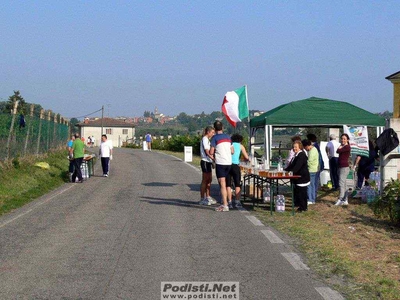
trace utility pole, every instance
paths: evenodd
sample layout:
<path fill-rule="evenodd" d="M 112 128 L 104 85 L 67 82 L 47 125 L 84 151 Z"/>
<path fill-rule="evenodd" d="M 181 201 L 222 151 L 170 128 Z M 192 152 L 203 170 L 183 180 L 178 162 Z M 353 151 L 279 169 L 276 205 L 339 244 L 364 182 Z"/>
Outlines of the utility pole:
<path fill-rule="evenodd" d="M 101 127 L 101 135 L 103 135 L 103 126 L 104 112 L 104 104 L 102 107 L 102 112 Z"/>

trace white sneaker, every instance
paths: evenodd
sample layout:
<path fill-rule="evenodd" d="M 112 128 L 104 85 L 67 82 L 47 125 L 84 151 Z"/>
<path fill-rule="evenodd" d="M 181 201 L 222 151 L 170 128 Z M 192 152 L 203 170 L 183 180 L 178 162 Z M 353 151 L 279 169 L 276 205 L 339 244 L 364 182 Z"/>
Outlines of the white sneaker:
<path fill-rule="evenodd" d="M 227 206 L 222 205 L 220 206 L 215 209 L 215 211 L 222 212 L 227 212 L 229 211 L 229 207 Z"/>
<path fill-rule="evenodd" d="M 207 200 L 209 199 L 205 198 L 201 201 L 200 202 L 199 204 L 202 205 L 211 205 L 211 203 Z"/>
<path fill-rule="evenodd" d="M 307 203 L 308 205 L 312 205 L 316 203 L 314 202 L 308 201 Z"/>
<path fill-rule="evenodd" d="M 346 200 L 344 201 L 339 199 L 335 204 L 337 206 L 347 206 L 348 205 L 348 201 Z"/>
<path fill-rule="evenodd" d="M 214 198 L 210 197 L 207 197 L 208 201 L 212 204 L 216 204 L 217 202 Z"/>
<path fill-rule="evenodd" d="M 342 200 L 340 199 L 339 198 L 335 204 L 335 206 L 337 206 L 341 205 Z"/>

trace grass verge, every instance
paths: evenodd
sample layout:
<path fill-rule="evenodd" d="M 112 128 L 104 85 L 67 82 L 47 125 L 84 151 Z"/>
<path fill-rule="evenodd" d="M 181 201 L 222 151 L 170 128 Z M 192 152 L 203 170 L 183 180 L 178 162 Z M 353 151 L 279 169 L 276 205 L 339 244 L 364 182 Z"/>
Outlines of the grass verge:
<path fill-rule="evenodd" d="M 164 151 L 155 150 L 157 151 L 174 156 L 180 159 L 184 160 L 184 153 L 182 152 L 178 152 L 166 151 L 162 150 Z M 201 157 L 197 155 L 192 155 L 192 162 L 188 162 L 192 165 L 200 168 L 200 165 Z"/>
<path fill-rule="evenodd" d="M 68 181 L 68 167 L 69 163 L 67 159 L 65 149 L 60 151 L 50 152 L 46 156 L 38 158 L 32 158 L 13 162 L 13 166 L 3 167 L 0 176 L 0 215 L 4 214 L 22 206 L 27 203 L 41 196 L 58 187 Z M 38 162 L 45 162 L 49 164 L 50 169 L 43 169 L 34 165 Z"/>
<path fill-rule="evenodd" d="M 290 212 L 269 214 L 269 208 L 261 206 L 255 208 L 254 212 L 263 223 L 271 226 L 290 237 L 293 242 L 307 257 L 308 265 L 336 289 L 344 294 L 347 299 L 400 299 L 400 228 L 391 225 L 388 221 L 377 219 L 367 204 L 363 204 L 357 199 L 349 199 L 350 206 L 333 206 L 338 196 L 338 192 L 330 192 L 326 190 L 320 190 L 317 200 L 317 204 L 309 206 L 309 210 L 304 213 L 298 213 L 292 217 Z"/>

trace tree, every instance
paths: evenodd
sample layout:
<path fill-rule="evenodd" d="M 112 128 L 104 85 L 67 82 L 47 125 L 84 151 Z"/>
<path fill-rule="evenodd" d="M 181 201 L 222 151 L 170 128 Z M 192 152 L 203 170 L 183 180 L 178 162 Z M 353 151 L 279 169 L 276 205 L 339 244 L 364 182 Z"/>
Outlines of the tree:
<path fill-rule="evenodd" d="M 76 118 L 71 118 L 70 123 L 72 128 L 77 125 L 80 121 Z"/>
<path fill-rule="evenodd" d="M 151 115 L 150 111 L 145 111 L 143 114 L 144 117 L 146 118 L 151 116 Z"/>
<path fill-rule="evenodd" d="M 389 119 L 393 117 L 393 113 L 386 110 L 387 111 L 385 111 L 382 113 L 378 113 L 376 114 L 386 119 Z"/>
<path fill-rule="evenodd" d="M 183 112 L 181 112 L 176 118 L 177 121 L 181 124 L 185 126 L 187 126 L 191 119 L 191 117 L 185 113 Z"/>
<path fill-rule="evenodd" d="M 7 111 L 7 106 L 8 102 L 6 101 L 1 101 L 0 104 L 0 111 L 3 113 L 9 113 L 8 109 Z"/>
<path fill-rule="evenodd" d="M 14 91 L 14 95 L 10 96 L 6 105 L 5 109 L 7 113 L 11 113 L 14 107 L 14 103 L 17 101 L 19 101 L 19 103 L 17 109 L 17 113 L 20 114 L 26 114 L 28 109 L 27 108 L 27 104 L 23 97 L 21 96 L 19 91 Z"/>

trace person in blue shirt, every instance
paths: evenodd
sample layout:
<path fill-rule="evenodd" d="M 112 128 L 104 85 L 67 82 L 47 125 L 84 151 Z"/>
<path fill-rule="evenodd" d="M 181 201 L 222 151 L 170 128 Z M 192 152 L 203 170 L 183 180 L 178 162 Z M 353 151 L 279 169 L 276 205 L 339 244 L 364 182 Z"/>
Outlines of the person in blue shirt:
<path fill-rule="evenodd" d="M 243 141 L 243 137 L 239 134 L 234 134 L 231 137 L 232 145 L 234 149 L 234 153 L 232 155 L 232 163 L 230 171 L 227 182 L 227 188 L 228 204 L 229 208 L 233 208 L 234 205 L 237 209 L 242 207 L 240 200 L 241 192 L 241 172 L 239 164 L 240 164 L 240 158 L 242 154 L 246 161 L 249 161 L 249 157 L 247 152 L 245 148 L 241 143 Z M 235 201 L 236 202 L 232 203 L 232 180 L 235 187 Z"/>
<path fill-rule="evenodd" d="M 147 143 L 147 147 L 148 151 L 151 151 L 152 143 L 152 137 L 150 133 L 148 132 L 145 137 L 146 143 Z"/>
<path fill-rule="evenodd" d="M 74 164 L 73 155 L 71 153 L 72 146 L 75 139 L 75 135 L 72 135 L 70 140 L 68 141 L 67 146 L 69 162 L 69 180 L 72 181 L 72 175 L 74 172 Z"/>

